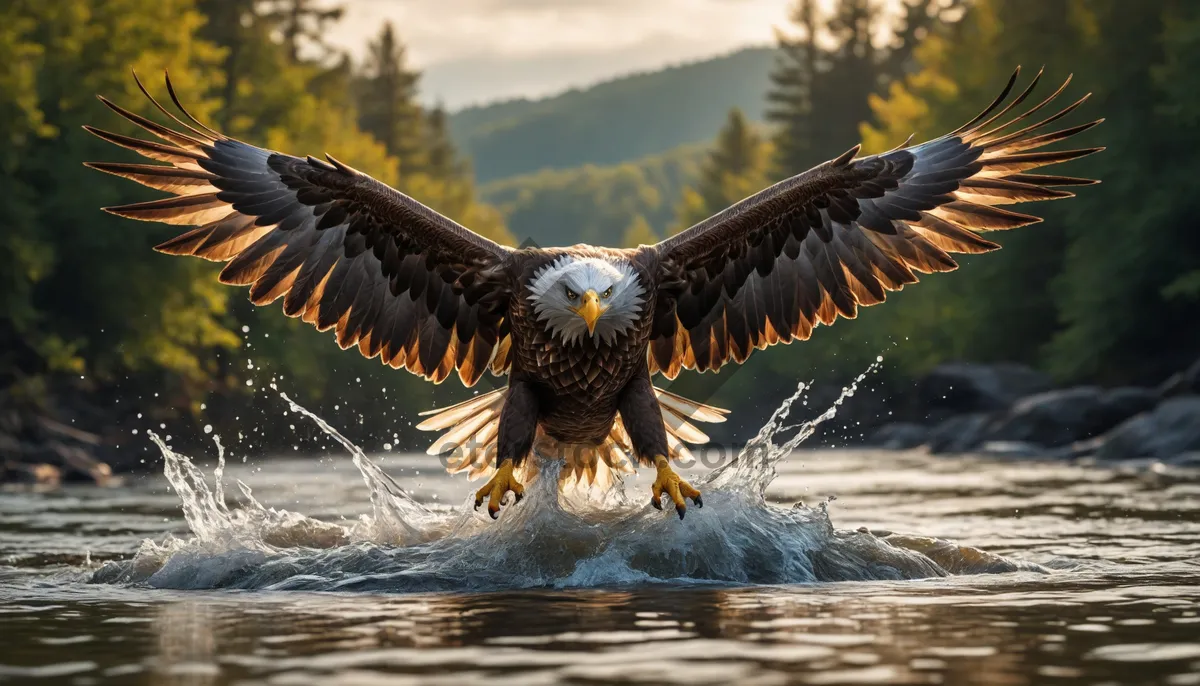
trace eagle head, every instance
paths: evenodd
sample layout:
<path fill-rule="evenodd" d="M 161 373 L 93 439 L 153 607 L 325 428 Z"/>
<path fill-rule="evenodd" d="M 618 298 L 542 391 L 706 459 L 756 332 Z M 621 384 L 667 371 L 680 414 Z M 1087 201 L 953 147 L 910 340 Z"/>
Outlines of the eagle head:
<path fill-rule="evenodd" d="M 614 343 L 618 337 L 633 327 L 643 309 L 645 289 L 632 266 L 624 261 L 611 262 L 602 258 L 565 255 L 538 269 L 529 285 L 529 298 L 537 319 L 545 325 L 548 331 L 566 343 L 574 343 L 590 336 L 595 342 Z"/>

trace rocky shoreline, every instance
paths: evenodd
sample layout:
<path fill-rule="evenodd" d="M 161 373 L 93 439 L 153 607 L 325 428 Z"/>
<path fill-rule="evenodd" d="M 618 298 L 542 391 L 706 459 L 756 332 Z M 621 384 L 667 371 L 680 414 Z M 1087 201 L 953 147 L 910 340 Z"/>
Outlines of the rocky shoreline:
<path fill-rule="evenodd" d="M 1099 462 L 1150 460 L 1181 466 L 1200 466 L 1200 360 L 1156 388 L 1079 386 L 1055 389 L 1047 376 L 1028 367 L 1010 363 L 991 364 L 951 363 L 938 366 L 911 386 L 911 391 L 890 394 L 880 401 L 901 420 L 878 425 L 862 415 L 880 410 L 876 405 L 862 406 L 849 420 L 863 435 L 848 444 L 895 450 L 925 449 L 934 454 L 974 453 L 1009 458 L 1092 460 Z M 18 409 L 0 402 L 0 484 L 23 484 L 47 489 L 69 482 L 109 485 L 120 483 L 120 474 L 153 467 L 130 459 L 116 445 L 128 432 L 110 409 L 87 403 L 83 394 L 70 394 L 70 403 Z M 82 425 L 108 427 L 105 436 L 78 428 Z M 845 432 L 841 432 L 837 445 L 846 446 Z"/>
<path fill-rule="evenodd" d="M 1089 458 L 1106 462 L 1147 459 L 1182 465 L 1200 465 L 1200 361 L 1178 373 L 1157 388 L 1081 386 L 1055 389 L 1046 376 L 1022 365 L 953 363 L 939 366 L 917 383 L 914 415 L 924 420 L 890 422 L 878 427 L 867 436 L 866 445 L 888 449 L 915 449 L 923 446 L 934 454 L 979 453 L 1001 456 L 1064 459 Z"/>
<path fill-rule="evenodd" d="M 66 482 L 92 483 L 103 486 L 114 485 L 118 480 L 110 464 L 110 442 L 100 435 L 79 429 L 59 421 L 46 414 L 8 409 L 0 412 L 0 484 L 9 483 L 30 484 L 43 487 L 54 487 Z"/>

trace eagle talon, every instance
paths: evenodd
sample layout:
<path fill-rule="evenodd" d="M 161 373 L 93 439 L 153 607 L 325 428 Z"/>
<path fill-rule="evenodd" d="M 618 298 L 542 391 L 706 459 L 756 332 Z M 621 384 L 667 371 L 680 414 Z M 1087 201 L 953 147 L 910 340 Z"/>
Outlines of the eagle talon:
<path fill-rule="evenodd" d="M 492 520 L 497 519 L 504 494 L 511 491 L 515 496 L 511 504 L 517 504 L 523 497 L 524 487 L 513 477 L 514 466 L 511 459 L 506 459 L 501 464 L 492 478 L 480 489 L 476 493 L 474 508 L 476 512 L 486 497 L 488 501 L 488 513 Z"/>
<path fill-rule="evenodd" d="M 684 519 L 687 507 L 685 499 L 691 498 L 698 508 L 703 506 L 700 492 L 678 476 L 670 466 L 668 458 L 660 455 L 655 457 L 655 464 L 657 471 L 657 477 L 652 487 L 652 495 L 651 504 L 657 509 L 662 510 L 661 497 L 664 493 L 670 496 L 680 520 Z"/>

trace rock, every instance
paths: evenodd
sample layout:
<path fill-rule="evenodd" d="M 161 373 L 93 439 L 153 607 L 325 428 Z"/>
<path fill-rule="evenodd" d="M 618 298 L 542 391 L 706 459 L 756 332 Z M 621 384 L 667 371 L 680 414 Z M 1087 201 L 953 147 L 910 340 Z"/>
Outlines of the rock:
<path fill-rule="evenodd" d="M 41 486 L 57 486 L 61 481 L 61 471 L 53 465 L 44 463 L 31 463 L 7 461 L 0 465 L 0 483 L 10 483 L 31 484 Z"/>
<path fill-rule="evenodd" d="M 1094 417 L 1100 412 L 1102 390 L 1095 387 L 1079 387 L 1068 389 L 1044 392 L 1021 399 L 1008 411 L 1000 415 L 986 428 L 983 441 L 1015 441 L 1049 447 L 1063 446 L 1099 433 Z"/>
<path fill-rule="evenodd" d="M 1147 389 L 1121 388 L 1105 391 L 1096 387 L 1084 386 L 1035 394 L 1020 400 L 988 426 L 983 437 L 983 441 L 1022 442 L 1052 448 L 1064 446 L 1100 435 L 1132 416 L 1154 407 L 1157 401 L 1157 394 Z"/>
<path fill-rule="evenodd" d="M 1200 394 L 1200 360 L 1198 360 L 1187 369 L 1172 376 L 1158 388 L 1158 393 L 1162 398 L 1188 394 Z"/>
<path fill-rule="evenodd" d="M 925 443 L 929 433 L 929 429 L 921 425 L 909 422 L 893 422 L 882 426 L 875 430 L 868 439 L 867 445 L 894 450 L 901 450 L 914 448 Z"/>
<path fill-rule="evenodd" d="M 930 452 L 937 454 L 967 452 L 979 446 L 982 441 L 983 433 L 986 427 L 992 419 L 992 415 L 985 413 L 971 413 L 953 417 L 938 424 L 929 433 L 927 442 Z"/>
<path fill-rule="evenodd" d="M 113 471 L 109 465 L 96 459 L 85 450 L 81 448 L 53 442 L 47 446 L 58 458 L 57 463 L 63 472 L 63 480 L 71 482 L 91 482 L 101 486 L 108 485 L 113 477 Z"/>
<path fill-rule="evenodd" d="M 1186 395 L 1167 399 L 1150 412 L 1145 412 L 1127 420 L 1106 434 L 1104 442 L 1096 452 L 1096 457 L 1101 460 L 1124 460 L 1147 457 L 1165 460 L 1186 452 L 1200 450 L 1200 395 Z"/>
<path fill-rule="evenodd" d="M 1127 419 L 1141 413 L 1152 409 L 1158 404 L 1160 397 L 1155 390 L 1137 387 L 1119 387 L 1105 392 L 1100 398 L 1100 406 L 1097 410 L 1093 420 L 1099 429 L 1096 433 L 1102 433 L 1116 426 Z"/>
<path fill-rule="evenodd" d="M 1045 456 L 1052 459 L 1069 460 L 1080 460 L 1085 458 L 1089 458 L 1104 444 L 1104 437 L 1100 436 L 1074 442 L 1066 446 L 1045 450 Z"/>
<path fill-rule="evenodd" d="M 957 413 L 972 412 L 988 412 L 1006 409 L 1020 398 L 1048 390 L 1053 386 L 1047 376 L 1024 365 L 1009 363 L 987 365 L 968 363 L 948 363 L 934 368 L 918 385 L 918 397 L 922 407 L 929 411 L 950 410 Z"/>
<path fill-rule="evenodd" d="M 1166 461 L 1168 465 L 1174 467 L 1194 469 L 1200 468 L 1200 450 L 1181 453 L 1170 458 Z"/>
<path fill-rule="evenodd" d="M 1026 442 L 1018 441 L 985 441 L 977 450 L 990 456 L 1015 458 L 1034 457 L 1040 457 L 1045 456 L 1047 451 L 1041 446 Z"/>

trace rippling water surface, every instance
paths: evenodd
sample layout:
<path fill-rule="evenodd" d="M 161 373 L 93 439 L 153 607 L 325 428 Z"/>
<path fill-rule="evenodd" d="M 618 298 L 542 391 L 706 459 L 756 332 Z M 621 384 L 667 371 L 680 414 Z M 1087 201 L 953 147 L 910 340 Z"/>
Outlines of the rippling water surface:
<path fill-rule="evenodd" d="M 548 477 L 531 484 L 529 497 L 493 522 L 468 507 L 470 483 L 444 475 L 434 459 L 421 456 L 365 457 L 347 441 L 348 453 L 306 460 L 231 457 L 222 470 L 213 457 L 190 459 L 164 448 L 167 477 L 146 477 L 114 489 L 72 487 L 51 493 L 0 491 L 0 681 L 61 683 L 300 684 L 446 683 L 667 683 L 1200 684 L 1200 474 L 1143 463 L 1119 468 L 868 451 L 807 451 L 777 435 L 781 421 L 767 427 L 740 462 L 713 474 L 696 473 L 706 500 L 683 521 L 646 505 L 651 474 L 627 481 L 628 498 L 559 502 Z"/>

